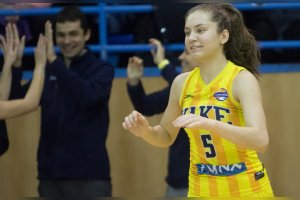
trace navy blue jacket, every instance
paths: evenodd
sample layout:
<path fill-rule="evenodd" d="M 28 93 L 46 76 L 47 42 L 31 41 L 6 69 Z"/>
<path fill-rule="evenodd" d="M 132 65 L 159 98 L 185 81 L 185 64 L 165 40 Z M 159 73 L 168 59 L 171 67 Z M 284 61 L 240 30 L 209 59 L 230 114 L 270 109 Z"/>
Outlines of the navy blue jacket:
<path fill-rule="evenodd" d="M 110 180 L 110 169 L 108 156 L 105 144 L 108 132 L 109 120 L 108 102 L 110 95 L 114 73 L 113 67 L 105 62 L 97 59 L 89 49 L 84 55 L 74 58 L 71 63 L 69 69 L 65 65 L 62 59 L 58 58 L 50 64 L 46 65 L 46 75 L 44 88 L 41 101 L 41 133 L 38 151 L 38 179 L 93 179 Z M 22 70 L 17 68 L 13 70 L 12 98 L 15 98 L 24 93 L 28 88 L 28 84 L 21 88 L 20 83 Z"/>
<path fill-rule="evenodd" d="M 4 120 L 0 120 L 0 156 L 6 152 L 8 150 L 9 146 L 9 142 L 7 133 L 6 124 Z"/>
<path fill-rule="evenodd" d="M 170 88 L 173 81 L 178 74 L 175 67 L 169 64 L 161 72 L 161 74 L 165 80 L 169 83 L 169 86 L 159 91 L 146 95 L 143 87 L 141 82 L 135 86 L 130 86 L 127 82 L 127 90 L 131 100 L 136 110 L 147 116 L 158 114 L 164 112 L 167 106 L 170 92 Z M 177 189 L 182 188 L 187 188 L 188 186 L 189 157 L 189 141 L 186 132 L 181 128 L 174 143 L 170 146 L 169 150 L 168 161 L 168 173 L 166 178 L 166 182 L 172 187 Z"/>

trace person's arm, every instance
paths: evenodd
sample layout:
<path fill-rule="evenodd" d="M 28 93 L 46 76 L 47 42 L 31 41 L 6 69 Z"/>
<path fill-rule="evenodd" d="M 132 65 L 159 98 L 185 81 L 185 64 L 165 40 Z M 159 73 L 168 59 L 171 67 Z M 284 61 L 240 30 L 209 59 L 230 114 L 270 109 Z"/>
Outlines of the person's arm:
<path fill-rule="evenodd" d="M 140 112 L 144 115 L 151 115 L 160 113 L 164 111 L 167 105 L 168 100 L 170 91 L 170 87 L 168 87 L 160 91 L 152 93 L 148 95 L 145 92 L 143 86 L 141 82 L 141 79 L 143 75 L 143 60 L 140 58 L 135 56 L 129 58 L 127 68 L 127 91 L 133 105 L 138 112 Z"/>
<path fill-rule="evenodd" d="M 263 152 L 266 150 L 269 141 L 265 115 L 263 110 L 262 103 L 260 87 L 254 75 L 245 70 L 240 72 L 236 78 L 233 83 L 233 94 L 240 103 L 242 107 L 244 114 L 245 123 L 246 123 L 245 127 L 241 127 L 225 123 L 215 120 L 202 117 L 201 116 L 192 114 L 181 116 L 173 122 L 176 127 L 184 127 L 194 129 L 205 129 L 210 131 L 215 134 L 217 134 L 226 139 L 231 141 L 241 147 L 246 148 L 252 149 L 259 152 Z"/>
<path fill-rule="evenodd" d="M 35 50 L 35 69 L 33 75 L 33 79 L 24 99 L 19 99 L 7 101 L 0 101 L 0 119 L 3 119 L 12 117 L 29 112 L 33 110 L 38 106 L 44 84 L 45 69 L 46 61 L 46 44 L 44 36 L 40 35 L 40 37 L 37 46 Z"/>
<path fill-rule="evenodd" d="M 143 115 L 150 116 L 152 115 L 161 113 L 166 109 L 170 92 L 170 87 L 167 87 L 162 90 L 147 94 L 145 92 L 142 84 L 140 80 L 137 85 L 133 86 L 131 86 L 128 82 L 127 85 L 127 91 L 134 107 L 137 111 L 142 113 Z"/>
<path fill-rule="evenodd" d="M 5 63 L 3 66 L 3 69 L 0 76 L 0 100 L 4 100 L 8 99 L 10 91 L 11 85 L 11 66 Z"/>
<path fill-rule="evenodd" d="M 170 86 L 174 80 L 180 73 L 177 71 L 175 66 L 169 63 L 170 64 L 168 64 L 163 68 L 161 70 L 161 75 L 169 84 Z"/>
<path fill-rule="evenodd" d="M 8 23 L 8 24 L 5 28 L 6 35 L 5 38 L 1 35 L 0 34 L 1 47 L 4 57 L 4 63 L 2 71 L 0 75 L 0 100 L 7 100 L 10 92 L 11 84 L 11 70 L 12 66 L 15 61 L 17 52 L 17 48 L 14 44 L 14 34 L 18 34 L 16 32 L 15 26 L 14 24 L 14 29 L 12 24 Z"/>
<path fill-rule="evenodd" d="M 171 64 L 170 64 L 169 60 L 165 58 L 165 51 L 164 47 L 160 41 L 154 38 L 150 38 L 152 39 L 149 39 L 149 43 L 155 47 L 155 49 L 151 49 L 151 53 L 153 58 L 153 61 L 158 67 L 161 72 L 162 77 L 167 81 L 170 86 L 174 80 L 179 73 L 180 72 L 177 72 L 175 67 Z"/>
<path fill-rule="evenodd" d="M 15 46 L 17 47 L 16 50 L 16 58 L 14 63 L 13 64 L 12 73 L 11 90 L 9 99 L 13 99 L 24 98 L 25 95 L 27 90 L 28 90 L 30 83 L 26 83 L 23 87 L 21 86 L 22 70 L 22 61 L 24 52 L 25 42 L 25 36 L 22 36 L 21 40 L 20 40 L 17 28 L 15 24 L 13 26 L 14 34 L 15 32 L 13 41 Z"/>
<path fill-rule="evenodd" d="M 173 84 L 172 84 L 170 96 L 168 104 L 161 121 L 159 125 L 153 126 L 149 126 L 147 119 L 143 115 L 136 111 L 133 111 L 130 115 L 126 116 L 124 121 L 122 125 L 124 129 L 129 131 L 136 136 L 141 138 L 147 142 L 155 146 L 162 147 L 169 147 L 175 140 L 178 134 L 179 128 L 173 126 L 172 122 L 181 114 L 181 110 L 179 106 L 179 99 L 183 83 L 186 77 L 186 74 L 181 74 L 175 79 Z"/>

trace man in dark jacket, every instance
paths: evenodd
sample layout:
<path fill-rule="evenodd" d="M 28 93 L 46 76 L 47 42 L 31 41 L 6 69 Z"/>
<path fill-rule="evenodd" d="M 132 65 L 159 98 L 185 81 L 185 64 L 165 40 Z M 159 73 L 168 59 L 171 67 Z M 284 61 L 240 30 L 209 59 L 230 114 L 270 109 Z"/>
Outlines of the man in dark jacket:
<path fill-rule="evenodd" d="M 172 82 L 179 73 L 173 65 L 172 66 L 166 58 L 165 60 L 165 51 L 160 41 L 156 39 L 150 39 L 150 44 L 155 45 L 155 50 L 151 51 L 155 65 L 156 63 L 161 72 L 162 77 L 170 84 L 165 88 L 159 91 L 146 95 L 142 85 L 141 80 L 143 73 L 143 59 L 136 57 L 131 57 L 128 62 L 127 73 L 128 80 L 127 85 L 127 90 L 131 100 L 136 110 L 140 112 L 144 115 L 150 116 L 164 112 L 167 106 Z M 166 179 L 168 185 L 166 193 L 167 198 L 168 197 L 187 196 L 188 188 L 189 153 L 189 141 L 184 129 L 180 129 L 178 136 L 175 141 L 169 149 L 168 168 L 168 173 Z M 179 57 L 182 66 L 182 72 L 186 72 L 192 70 L 194 66 L 186 52 L 184 51 Z"/>
<path fill-rule="evenodd" d="M 90 36 L 90 31 L 86 17 L 77 7 L 72 6 L 63 8 L 58 14 L 56 20 L 56 42 L 60 49 L 62 54 L 62 58 L 56 56 L 53 45 L 52 32 L 52 24 L 48 21 L 45 25 L 45 35 L 47 39 L 47 56 L 48 64 L 46 68 L 46 75 L 44 88 L 41 103 L 41 133 L 38 151 L 38 177 L 39 181 L 38 192 L 41 197 L 52 197 L 62 199 L 83 199 L 99 197 L 111 196 L 110 169 L 108 156 L 105 144 L 108 132 L 109 118 L 108 103 L 110 95 L 114 73 L 113 67 L 105 62 L 97 59 L 90 50 L 86 48 L 86 43 Z M 12 92 L 15 98 L 26 90 L 26 85 L 20 88 L 20 81 L 22 72 L 20 68 L 13 69 L 13 81 Z"/>

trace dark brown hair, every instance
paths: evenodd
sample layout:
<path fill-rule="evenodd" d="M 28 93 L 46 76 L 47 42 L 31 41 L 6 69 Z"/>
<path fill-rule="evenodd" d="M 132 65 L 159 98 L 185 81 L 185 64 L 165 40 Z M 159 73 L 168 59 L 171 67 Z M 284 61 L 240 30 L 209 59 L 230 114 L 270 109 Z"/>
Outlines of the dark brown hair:
<path fill-rule="evenodd" d="M 241 13 L 235 8 L 231 4 L 223 3 L 220 4 L 210 3 L 198 5 L 190 9 L 185 16 L 185 20 L 192 13 L 196 11 L 201 10 L 206 11 L 211 13 L 211 20 L 217 23 L 218 31 L 216 32 L 221 33 L 225 29 L 227 29 L 229 33 L 229 39 L 224 45 L 224 53 L 227 59 L 231 61 L 237 65 L 244 67 L 249 71 L 256 76 L 260 74 L 257 69 L 260 64 L 260 60 L 261 56 L 257 43 L 254 37 L 248 30 L 244 23 L 243 17 Z"/>
<path fill-rule="evenodd" d="M 71 22 L 80 21 L 80 25 L 84 32 L 85 33 L 89 30 L 88 21 L 86 15 L 78 8 L 80 7 L 74 6 L 66 6 L 57 14 L 56 18 L 56 22 L 60 23 Z"/>

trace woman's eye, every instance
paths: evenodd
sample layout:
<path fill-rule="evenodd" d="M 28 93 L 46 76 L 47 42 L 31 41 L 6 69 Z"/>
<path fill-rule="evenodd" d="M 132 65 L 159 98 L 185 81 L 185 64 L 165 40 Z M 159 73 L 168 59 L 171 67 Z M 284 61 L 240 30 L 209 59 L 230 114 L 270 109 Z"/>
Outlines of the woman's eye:
<path fill-rule="evenodd" d="M 198 28 L 197 33 L 201 33 L 205 30 L 202 29 L 199 29 Z"/>
<path fill-rule="evenodd" d="M 190 32 L 185 32 L 186 37 L 187 36 L 190 35 Z"/>

